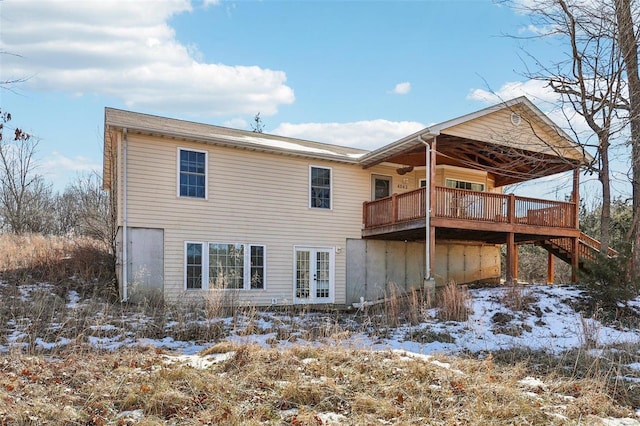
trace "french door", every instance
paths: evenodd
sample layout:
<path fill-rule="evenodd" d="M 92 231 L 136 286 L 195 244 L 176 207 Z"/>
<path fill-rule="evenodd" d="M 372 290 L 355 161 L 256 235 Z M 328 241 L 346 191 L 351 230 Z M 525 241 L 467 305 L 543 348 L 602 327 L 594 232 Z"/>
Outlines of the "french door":
<path fill-rule="evenodd" d="M 299 247 L 295 247 L 294 266 L 295 271 L 294 282 L 294 303 L 333 303 L 335 298 L 334 293 L 334 264 L 335 252 L 333 248 Z"/>

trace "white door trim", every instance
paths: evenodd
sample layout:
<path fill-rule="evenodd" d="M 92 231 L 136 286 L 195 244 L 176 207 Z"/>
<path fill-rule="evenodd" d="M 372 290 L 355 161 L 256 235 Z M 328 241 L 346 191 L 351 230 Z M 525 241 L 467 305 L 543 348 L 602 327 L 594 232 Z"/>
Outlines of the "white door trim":
<path fill-rule="evenodd" d="M 293 286 L 293 300 L 294 304 L 310 304 L 331 303 L 335 303 L 335 247 L 317 246 L 294 246 L 293 255 L 293 278 L 292 282 Z M 306 251 L 310 254 L 309 286 L 309 298 L 298 297 L 297 288 L 298 268 L 297 253 Z M 329 297 L 317 297 L 317 279 L 313 278 L 317 276 L 317 253 L 329 253 Z"/>

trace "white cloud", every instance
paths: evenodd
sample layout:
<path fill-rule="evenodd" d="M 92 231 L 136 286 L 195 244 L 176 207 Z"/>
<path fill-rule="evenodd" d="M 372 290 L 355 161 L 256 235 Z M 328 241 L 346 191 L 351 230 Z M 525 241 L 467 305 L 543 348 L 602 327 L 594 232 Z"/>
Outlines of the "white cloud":
<path fill-rule="evenodd" d="M 282 123 L 271 133 L 279 135 L 357 148 L 373 150 L 420 130 L 425 127 L 422 123 L 406 121 L 397 122 L 379 119 L 368 121 L 362 121 L 347 123 L 302 123 L 298 124 Z"/>
<path fill-rule="evenodd" d="M 248 123 L 245 119 L 241 118 L 234 118 L 223 122 L 223 126 L 233 128 L 240 129 L 244 129 L 248 128 Z"/>
<path fill-rule="evenodd" d="M 37 173 L 43 175 L 48 180 L 53 182 L 56 190 L 64 189 L 56 187 L 58 182 L 68 182 L 69 178 L 80 173 L 97 173 L 101 175 L 102 171 L 102 165 L 99 161 L 83 156 L 68 157 L 57 151 L 53 151 L 48 155 L 38 160 Z"/>
<path fill-rule="evenodd" d="M 493 104 L 501 102 L 521 96 L 526 96 L 531 100 L 537 103 L 539 102 L 556 104 L 559 99 L 558 95 L 550 88 L 546 82 L 537 80 L 528 80 L 524 82 L 509 82 L 505 83 L 496 91 L 481 89 L 473 89 L 467 97 L 469 99 L 481 101 L 486 103 Z"/>
<path fill-rule="evenodd" d="M 129 108 L 158 110 L 165 112 L 182 112 L 209 116 L 233 114 L 250 114 L 260 110 L 263 115 L 276 114 L 279 105 L 294 103 L 294 92 L 286 83 L 286 74 L 282 71 L 265 69 L 258 66 L 230 65 L 203 61 L 197 46 L 186 46 L 177 41 L 174 30 L 167 23 L 172 16 L 193 10 L 189 0 L 136 1 L 114 0 L 88 1 L 40 0 L 36 2 L 2 1 L 2 36 L 0 50 L 21 56 L 4 55 L 0 79 L 29 78 L 27 84 L 35 90 L 69 92 L 77 95 L 96 94 L 122 99 Z"/>
<path fill-rule="evenodd" d="M 409 93 L 411 89 L 411 83 L 409 82 L 403 82 L 396 84 L 396 85 L 393 90 L 388 93 L 396 94 L 400 94 L 403 95 Z"/>

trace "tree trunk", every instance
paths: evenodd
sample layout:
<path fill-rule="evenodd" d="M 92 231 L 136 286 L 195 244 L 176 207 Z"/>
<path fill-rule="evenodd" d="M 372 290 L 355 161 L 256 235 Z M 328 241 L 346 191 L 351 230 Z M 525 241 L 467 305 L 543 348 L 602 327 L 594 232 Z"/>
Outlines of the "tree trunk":
<path fill-rule="evenodd" d="M 624 60 L 628 83 L 629 92 L 630 122 L 632 154 L 632 187 L 634 227 L 632 237 L 633 248 L 632 259 L 632 277 L 640 277 L 640 226 L 637 225 L 640 221 L 640 78 L 638 68 L 638 41 L 634 33 L 634 25 L 630 0 L 614 0 L 616 18 L 618 26 L 618 41 Z"/>
<path fill-rule="evenodd" d="M 610 177 L 608 152 L 609 146 L 609 135 L 605 133 L 602 133 L 598 135 L 599 137 L 599 149 L 601 164 L 599 172 L 599 179 L 602 185 L 602 200 L 600 228 L 600 253 L 607 255 L 610 244 L 611 201 L 611 196 Z"/>

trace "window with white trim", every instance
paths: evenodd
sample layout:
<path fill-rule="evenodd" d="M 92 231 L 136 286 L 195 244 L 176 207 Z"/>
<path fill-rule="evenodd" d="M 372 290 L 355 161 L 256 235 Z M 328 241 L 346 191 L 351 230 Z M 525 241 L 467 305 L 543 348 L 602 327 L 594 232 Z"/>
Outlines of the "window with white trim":
<path fill-rule="evenodd" d="M 185 267 L 186 271 L 185 275 L 186 285 L 186 289 L 198 289 L 202 288 L 203 266 L 203 260 L 202 255 L 203 243 L 186 243 L 185 263 L 186 263 Z"/>
<path fill-rule="evenodd" d="M 179 172 L 178 181 L 178 193 L 180 197 L 200 198 L 205 199 L 206 195 L 207 167 L 207 153 L 204 151 L 199 151 L 183 149 L 178 149 L 178 166 Z"/>
<path fill-rule="evenodd" d="M 445 186 L 449 188 L 462 189 L 476 191 L 481 191 L 481 192 L 485 190 L 485 183 L 480 183 L 464 181 L 453 179 L 448 179 L 448 177 L 445 181 Z"/>
<path fill-rule="evenodd" d="M 332 205 L 331 197 L 332 195 L 332 178 L 331 174 L 332 172 L 331 168 L 318 167 L 314 166 L 310 166 L 310 208 L 331 209 Z"/>
<path fill-rule="evenodd" d="M 185 289 L 223 289 L 246 290 L 260 290 L 265 288 L 266 266 L 266 249 L 264 245 L 233 243 L 216 243 L 186 242 L 185 247 Z"/>

